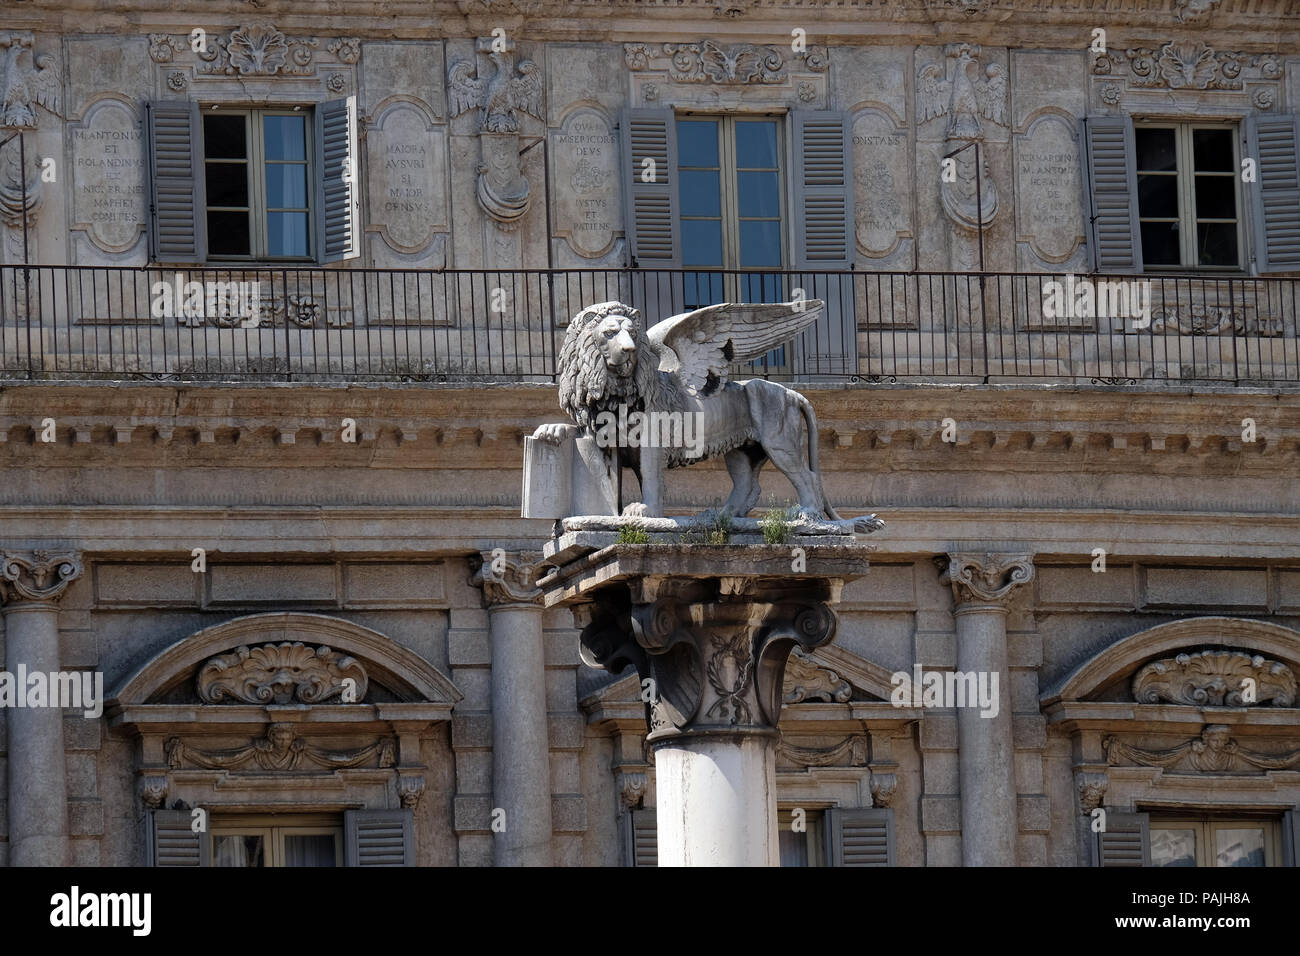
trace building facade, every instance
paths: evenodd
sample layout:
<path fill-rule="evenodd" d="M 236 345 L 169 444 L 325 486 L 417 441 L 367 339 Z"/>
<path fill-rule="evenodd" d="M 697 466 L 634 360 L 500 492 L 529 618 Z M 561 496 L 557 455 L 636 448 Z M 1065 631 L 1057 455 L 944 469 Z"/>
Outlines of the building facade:
<path fill-rule="evenodd" d="M 844 588 L 835 643 L 789 661 L 777 778 L 784 865 L 1295 865 L 1300 784 L 1300 506 L 1295 479 L 1300 463 L 1300 8 L 1291 0 L 679 0 L 393 0 L 367 5 L 121 3 L 7 1 L 0 9 L 0 461 L 5 779 L 0 851 L 11 865 L 654 865 L 656 796 L 640 679 L 586 667 L 570 612 L 544 609 L 536 584 L 551 523 L 519 518 L 523 438 L 560 415 L 553 381 L 566 323 L 582 305 L 618 298 L 638 306 L 647 323 L 712 302 L 823 299 L 824 318 L 749 370 L 795 384 L 815 405 L 827 494 L 844 515 L 882 515 L 868 574 Z M 668 510 L 691 513 L 720 502 L 726 471 L 716 462 L 671 473 Z M 792 490 L 769 472 L 762 507 L 786 505 Z"/>

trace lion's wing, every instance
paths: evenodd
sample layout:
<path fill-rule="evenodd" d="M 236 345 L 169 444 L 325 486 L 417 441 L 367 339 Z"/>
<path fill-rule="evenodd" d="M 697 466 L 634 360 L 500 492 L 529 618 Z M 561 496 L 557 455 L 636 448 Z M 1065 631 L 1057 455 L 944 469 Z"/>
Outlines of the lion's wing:
<path fill-rule="evenodd" d="M 727 382 L 730 364 L 755 359 L 786 343 L 818 320 L 824 312 L 824 302 L 820 300 L 802 300 L 797 302 L 765 304 L 716 304 L 665 319 L 647 331 L 647 336 L 660 353 L 660 369 L 676 374 L 685 387 L 691 391 L 707 396 Z"/>

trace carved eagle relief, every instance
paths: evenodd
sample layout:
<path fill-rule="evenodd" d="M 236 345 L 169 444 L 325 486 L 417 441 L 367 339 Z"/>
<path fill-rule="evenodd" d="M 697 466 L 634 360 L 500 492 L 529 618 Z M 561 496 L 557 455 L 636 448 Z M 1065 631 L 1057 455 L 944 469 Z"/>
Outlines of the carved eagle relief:
<path fill-rule="evenodd" d="M 1000 125 L 1006 125 L 1006 76 L 1001 64 L 989 64 L 981 78 L 978 68 L 979 47 L 962 44 L 946 51 L 947 55 L 943 64 L 930 64 L 919 70 L 917 84 L 917 105 L 918 121 L 923 122 L 946 114 L 950 115 L 949 135 L 972 136 L 981 135 L 978 119 L 979 114 Z M 946 64 L 951 64 L 951 69 L 945 73 Z"/>
<path fill-rule="evenodd" d="M 53 57 L 48 55 L 35 56 L 32 52 L 33 36 L 30 32 L 16 33 L 0 33 L 0 47 L 5 49 L 3 66 L 0 70 L 0 128 L 32 128 L 36 126 L 35 104 L 39 104 L 56 115 L 60 114 L 60 89 L 57 73 L 53 68 Z"/>
<path fill-rule="evenodd" d="M 543 85 L 540 71 L 535 62 L 526 59 L 519 61 L 516 76 L 515 55 L 510 51 L 492 51 L 487 54 L 496 67 L 495 72 L 488 78 L 481 77 L 476 66 L 472 61 L 461 61 L 450 67 L 448 91 L 451 117 L 458 116 L 472 109 L 483 110 L 482 131 L 489 132 L 511 133 L 519 131 L 518 110 L 542 120 L 542 101 Z"/>

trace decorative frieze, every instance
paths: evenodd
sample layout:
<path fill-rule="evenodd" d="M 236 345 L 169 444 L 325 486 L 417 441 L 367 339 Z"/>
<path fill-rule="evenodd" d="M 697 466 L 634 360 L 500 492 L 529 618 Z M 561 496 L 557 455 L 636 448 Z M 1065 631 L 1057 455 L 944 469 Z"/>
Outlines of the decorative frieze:
<path fill-rule="evenodd" d="M 278 644 L 269 643 L 258 647 L 239 646 L 235 651 L 209 659 L 199 670 L 196 685 L 199 698 L 206 703 L 300 704 L 320 704 L 337 700 L 346 703 L 363 702 L 368 686 L 368 678 L 364 668 L 355 658 L 333 651 L 327 646 L 312 647 L 303 643 L 286 641 Z"/>
<path fill-rule="evenodd" d="M 832 670 L 819 664 L 800 648 L 794 648 L 787 662 L 785 674 L 783 702 L 789 704 L 817 700 L 833 703 L 844 703 L 851 699 L 852 689 L 849 683 Z"/>
<path fill-rule="evenodd" d="M 180 737 L 170 737 L 163 746 L 167 768 L 174 770 L 196 768 L 218 770 L 296 771 L 310 767 L 332 770 L 361 767 L 367 765 L 382 769 L 395 767 L 396 761 L 396 738 L 384 737 L 367 746 L 352 750 L 331 750 L 312 745 L 298 735 L 292 724 L 274 723 L 268 729 L 265 737 L 251 741 L 248 746 L 232 749 L 208 750 L 186 745 Z"/>
<path fill-rule="evenodd" d="M 1172 748 L 1160 750 L 1146 750 L 1125 743 L 1115 736 L 1108 736 L 1103 742 L 1108 764 L 1153 767 L 1169 770 L 1187 770 L 1206 773 L 1233 773 L 1272 770 L 1288 770 L 1300 765 L 1300 750 L 1271 754 L 1245 748 L 1231 736 L 1231 729 L 1225 725 L 1207 725 L 1199 738 L 1189 740 Z"/>
<path fill-rule="evenodd" d="M 1032 555 L 991 553 L 979 554 L 949 553 L 944 564 L 941 581 L 952 585 L 955 605 L 976 603 L 999 604 L 1006 602 L 1017 587 L 1031 581 L 1035 575 Z"/>
<path fill-rule="evenodd" d="M 866 766 L 868 757 L 867 739 L 862 736 L 848 736 L 838 743 L 827 747 L 809 747 L 794 745 L 783 739 L 779 743 L 777 747 L 778 759 L 798 767 L 817 767 L 840 766 L 859 767 Z"/>
<path fill-rule="evenodd" d="M 83 568 L 80 556 L 71 552 L 52 552 L 39 550 L 29 553 L 0 551 L 0 603 L 11 604 L 20 601 L 47 602 L 56 601 L 64 596 L 69 585 L 82 574 Z"/>
<path fill-rule="evenodd" d="M 1193 97 L 1196 103 L 1231 103 L 1242 109 L 1272 109 L 1279 99 L 1283 68 L 1281 55 L 1273 53 L 1255 54 L 1230 50 L 1219 50 L 1202 40 L 1185 40 L 1093 53 L 1092 70 L 1098 98 L 1106 107 L 1117 108 L 1122 104 L 1144 107 L 1158 101 L 1152 97 L 1173 94 Z"/>
<path fill-rule="evenodd" d="M 759 45 L 748 43 L 722 45 L 708 38 L 694 43 L 665 43 L 661 44 L 629 43 L 624 45 L 625 61 L 630 71 L 665 71 L 673 81 L 681 83 L 707 83 L 723 85 L 776 84 L 785 82 L 793 70 L 824 73 L 830 64 L 827 47 L 813 45 L 802 52 L 787 54 L 787 49 L 774 45 Z"/>
<path fill-rule="evenodd" d="M 1203 650 L 1153 662 L 1137 672 L 1132 683 L 1133 698 L 1142 703 L 1168 703 L 1201 706 L 1221 706 L 1238 707 L 1268 704 L 1280 707 L 1293 707 L 1296 695 L 1296 679 L 1291 669 L 1281 662 L 1237 651 Z"/>

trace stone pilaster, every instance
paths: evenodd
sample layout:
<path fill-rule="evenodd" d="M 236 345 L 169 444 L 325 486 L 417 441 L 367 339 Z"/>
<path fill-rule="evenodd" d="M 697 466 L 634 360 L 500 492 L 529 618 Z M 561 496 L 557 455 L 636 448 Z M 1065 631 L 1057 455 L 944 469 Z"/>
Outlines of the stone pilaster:
<path fill-rule="evenodd" d="M 482 586 L 489 617 L 489 637 L 491 646 L 493 810 L 505 810 L 504 829 L 493 831 L 493 861 L 496 866 L 551 866 L 553 861 L 552 844 L 551 783 L 546 695 L 542 595 L 535 585 L 538 554 L 484 552 L 473 582 Z"/>
<path fill-rule="evenodd" d="M 62 866 L 68 863 L 68 814 L 62 710 L 57 706 L 11 708 L 8 713 L 8 816 L 11 866 Z M 38 551 L 30 553 L 0 552 L 0 602 L 5 621 L 6 642 L 5 669 L 12 673 L 51 673 L 60 670 L 59 649 L 58 602 L 83 569 L 79 555 Z M 27 688 L 18 683 L 17 693 L 24 694 Z"/>
<path fill-rule="evenodd" d="M 959 779 L 961 795 L 962 861 L 965 866 L 1015 866 L 1018 830 L 1010 678 L 1008 663 L 1006 616 L 1008 603 L 1016 590 L 1035 576 L 1031 554 L 973 554 L 949 553 L 942 579 L 952 586 L 956 627 L 956 671 L 980 675 L 980 680 L 997 681 L 996 714 L 990 716 L 968 702 L 957 710 Z"/>

